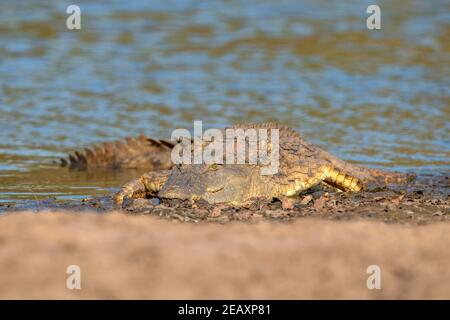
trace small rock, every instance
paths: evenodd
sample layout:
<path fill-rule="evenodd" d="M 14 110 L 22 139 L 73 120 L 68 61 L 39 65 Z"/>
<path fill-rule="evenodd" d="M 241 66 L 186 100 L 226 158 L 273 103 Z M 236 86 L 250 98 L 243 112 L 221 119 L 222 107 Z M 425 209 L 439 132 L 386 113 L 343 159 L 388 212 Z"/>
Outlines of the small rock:
<path fill-rule="evenodd" d="M 211 217 L 217 217 L 221 215 L 222 213 L 222 209 L 224 209 L 227 207 L 224 205 L 219 205 L 215 206 L 212 210 L 210 214 Z"/>
<path fill-rule="evenodd" d="M 302 205 L 306 205 L 310 203 L 312 201 L 313 197 L 310 195 L 305 196 L 301 201 L 300 204 Z"/>
<path fill-rule="evenodd" d="M 284 198 L 283 200 L 282 198 L 282 209 L 285 210 L 292 210 L 294 207 L 294 201 L 292 199 L 288 198 Z"/>
<path fill-rule="evenodd" d="M 323 196 L 318 199 L 314 201 L 314 205 L 313 205 L 316 210 L 321 210 L 325 206 L 326 198 L 327 197 Z"/>
<path fill-rule="evenodd" d="M 161 202 L 159 198 L 151 198 L 150 201 L 151 204 L 154 205 L 159 205 Z"/>

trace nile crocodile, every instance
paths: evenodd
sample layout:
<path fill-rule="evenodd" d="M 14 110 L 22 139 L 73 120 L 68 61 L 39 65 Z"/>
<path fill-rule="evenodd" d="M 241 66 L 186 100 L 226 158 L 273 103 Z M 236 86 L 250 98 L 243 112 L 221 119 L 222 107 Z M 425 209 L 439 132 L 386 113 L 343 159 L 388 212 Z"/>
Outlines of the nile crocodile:
<path fill-rule="evenodd" d="M 340 159 L 312 144 L 307 142 L 293 129 L 273 123 L 236 125 L 230 128 L 237 129 L 278 129 L 279 137 L 279 168 L 277 173 L 272 175 L 261 175 L 261 163 L 251 164 L 181 164 L 173 165 L 169 157 L 174 143 L 163 140 L 155 140 L 143 137 L 135 138 L 128 138 L 126 142 L 117 142 L 96 146 L 93 151 L 89 149 L 71 155 L 66 163 L 73 167 L 82 168 L 100 166 L 123 168 L 136 167 L 151 170 L 137 179 L 127 183 L 114 196 L 115 202 L 120 205 L 127 198 L 135 198 L 154 197 L 195 201 L 203 200 L 209 203 L 227 203 L 239 205 L 253 198 L 264 198 L 269 200 L 275 198 L 293 197 L 306 190 L 321 183 L 332 186 L 342 191 L 359 192 L 370 184 L 404 183 L 410 179 L 410 175 L 379 170 L 353 164 Z"/>

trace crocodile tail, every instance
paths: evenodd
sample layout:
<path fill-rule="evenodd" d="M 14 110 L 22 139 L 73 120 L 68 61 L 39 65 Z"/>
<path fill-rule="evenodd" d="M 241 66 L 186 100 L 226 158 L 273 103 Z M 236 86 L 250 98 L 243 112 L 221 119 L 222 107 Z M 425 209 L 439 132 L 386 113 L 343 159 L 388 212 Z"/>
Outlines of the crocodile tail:
<path fill-rule="evenodd" d="M 172 164 L 170 155 L 174 144 L 166 140 L 155 140 L 141 135 L 137 137 L 128 137 L 123 140 L 119 140 L 92 145 L 80 150 L 76 150 L 69 153 L 68 157 L 60 160 L 61 166 L 67 166 L 72 169 L 83 170 L 94 168 L 121 169 L 121 168 L 132 169 L 158 170 L 171 168 Z"/>

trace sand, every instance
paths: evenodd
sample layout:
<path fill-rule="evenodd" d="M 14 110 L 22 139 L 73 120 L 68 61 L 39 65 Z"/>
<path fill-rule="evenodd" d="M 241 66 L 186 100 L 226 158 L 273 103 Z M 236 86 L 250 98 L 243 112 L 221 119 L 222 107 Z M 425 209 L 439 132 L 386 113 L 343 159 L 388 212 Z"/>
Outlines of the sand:
<path fill-rule="evenodd" d="M 450 298 L 450 222 L 437 222 L 422 226 L 391 224 L 368 220 L 334 221 L 317 218 L 305 218 L 287 222 L 262 221 L 258 222 L 202 223 L 197 224 L 170 221 L 149 215 L 136 216 L 123 213 L 16 212 L 0 215 L 0 298 L 51 299 L 287 299 L 420 299 Z M 79 265 L 81 272 L 81 289 L 68 290 L 66 286 L 68 265 Z M 378 265 L 381 271 L 381 289 L 368 290 L 366 283 L 369 276 L 366 271 L 369 265 Z"/>

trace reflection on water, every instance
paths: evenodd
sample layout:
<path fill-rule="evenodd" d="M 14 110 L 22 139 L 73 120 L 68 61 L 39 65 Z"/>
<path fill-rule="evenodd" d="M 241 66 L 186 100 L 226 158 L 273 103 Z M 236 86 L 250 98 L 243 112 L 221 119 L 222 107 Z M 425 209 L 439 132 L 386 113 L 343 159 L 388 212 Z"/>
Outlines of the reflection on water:
<path fill-rule="evenodd" d="M 0 202 L 53 195 L 60 197 L 108 193 L 134 173 L 105 174 L 92 177 L 52 166 L 50 162 L 71 148 L 94 142 L 143 133 L 166 138 L 174 127 L 192 128 L 193 119 L 201 119 L 210 127 L 245 121 L 278 121 L 299 129 L 306 138 L 349 160 L 374 166 L 421 172 L 450 172 L 450 70 L 450 13 L 448 1 L 381 1 L 382 30 L 370 31 L 365 28 L 366 9 L 370 1 L 273 1 L 204 1 L 177 0 L 173 1 L 78 1 L 82 14 L 82 31 L 65 30 L 65 3 L 58 1 L 29 1 L 2 2 L 0 20 Z"/>

